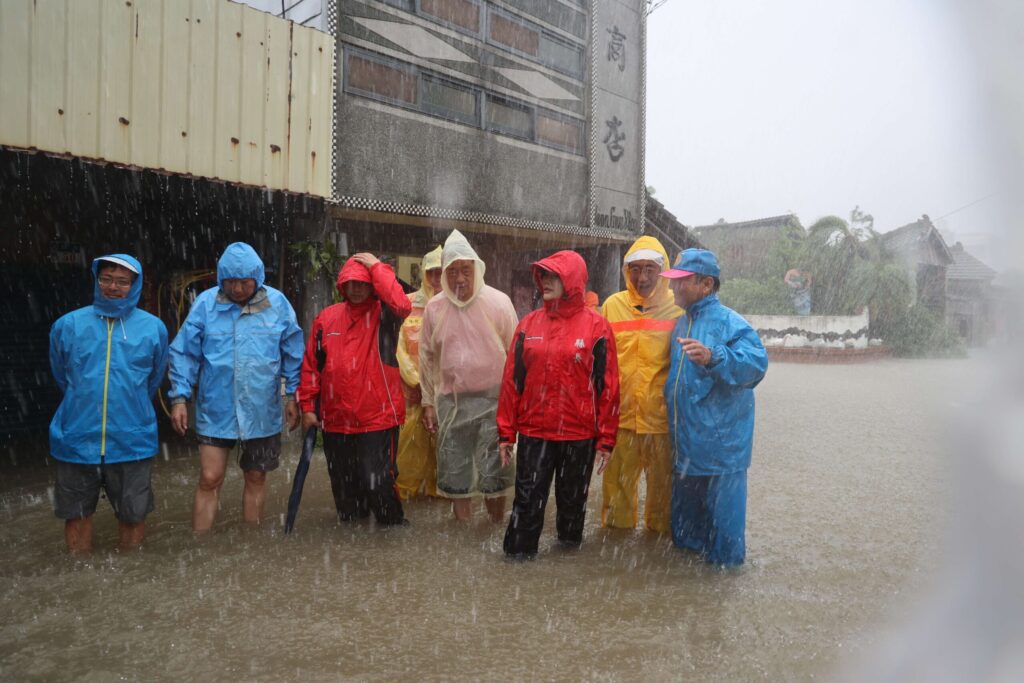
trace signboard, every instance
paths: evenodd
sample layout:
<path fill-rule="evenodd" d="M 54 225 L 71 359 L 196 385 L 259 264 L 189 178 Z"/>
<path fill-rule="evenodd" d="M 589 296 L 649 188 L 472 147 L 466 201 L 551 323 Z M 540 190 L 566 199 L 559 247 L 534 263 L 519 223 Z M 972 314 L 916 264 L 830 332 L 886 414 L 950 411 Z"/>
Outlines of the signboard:
<path fill-rule="evenodd" d="M 594 3 L 591 32 L 592 96 L 590 118 L 591 144 L 589 221 L 592 226 L 635 232 L 642 231 L 645 196 L 643 190 L 644 138 L 643 98 L 644 94 L 645 24 L 645 2 L 641 0 L 606 0 Z"/>

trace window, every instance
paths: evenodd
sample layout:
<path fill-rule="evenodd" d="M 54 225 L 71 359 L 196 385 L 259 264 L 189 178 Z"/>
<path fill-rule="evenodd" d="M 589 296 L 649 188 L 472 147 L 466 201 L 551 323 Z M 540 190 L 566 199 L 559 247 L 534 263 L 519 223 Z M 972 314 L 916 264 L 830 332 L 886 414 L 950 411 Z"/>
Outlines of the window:
<path fill-rule="evenodd" d="M 351 52 L 346 52 L 347 61 L 346 80 L 348 89 L 379 99 L 401 103 L 415 104 L 417 100 L 417 76 L 415 67 L 403 65 L 395 62 L 387 63 L 382 59 L 376 59 Z"/>
<path fill-rule="evenodd" d="M 414 0 L 381 0 L 386 4 L 402 9 L 409 12 L 414 12 Z"/>
<path fill-rule="evenodd" d="M 489 13 L 489 36 L 492 41 L 515 51 L 536 57 L 539 52 L 540 32 L 493 10 Z"/>
<path fill-rule="evenodd" d="M 537 136 L 537 143 L 577 154 L 583 154 L 582 122 L 538 109 L 536 122 Z"/>
<path fill-rule="evenodd" d="M 487 40 L 492 44 L 534 59 L 545 65 L 578 78 L 583 78 L 583 52 L 582 48 L 545 31 L 538 26 L 518 17 L 496 9 L 492 6 L 487 9 Z"/>
<path fill-rule="evenodd" d="M 545 33 L 541 37 L 538 56 L 541 62 L 557 70 L 579 77 L 583 75 L 583 54 L 580 48 Z"/>
<path fill-rule="evenodd" d="M 480 23 L 482 8 L 475 0 L 419 0 L 419 12 L 433 17 L 448 25 L 476 34 L 480 33 Z"/>
<path fill-rule="evenodd" d="M 478 126 L 479 120 L 478 91 L 468 86 L 445 79 L 423 72 L 420 77 L 420 91 L 422 108 L 426 112 L 454 120 Z"/>
<path fill-rule="evenodd" d="M 526 139 L 533 141 L 533 112 L 530 106 L 488 94 L 486 102 L 486 119 L 485 128 L 488 130 Z"/>

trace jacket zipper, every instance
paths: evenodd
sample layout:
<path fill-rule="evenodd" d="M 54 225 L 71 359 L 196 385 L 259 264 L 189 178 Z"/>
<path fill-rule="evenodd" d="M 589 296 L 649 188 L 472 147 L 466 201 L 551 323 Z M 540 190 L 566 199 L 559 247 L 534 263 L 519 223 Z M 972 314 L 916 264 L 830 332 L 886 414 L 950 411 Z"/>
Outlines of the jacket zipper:
<path fill-rule="evenodd" d="M 106 431 L 107 427 L 107 412 L 109 381 L 110 364 L 112 341 L 112 333 L 114 325 L 114 319 L 107 318 L 107 324 L 108 332 L 103 390 L 100 458 L 102 466 L 105 456 Z"/>

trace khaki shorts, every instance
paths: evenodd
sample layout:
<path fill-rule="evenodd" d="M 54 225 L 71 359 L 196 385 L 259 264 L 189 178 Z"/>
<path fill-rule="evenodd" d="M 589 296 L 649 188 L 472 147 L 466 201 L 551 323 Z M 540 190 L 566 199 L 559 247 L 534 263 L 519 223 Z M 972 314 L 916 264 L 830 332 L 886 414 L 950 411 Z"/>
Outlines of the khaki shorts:
<path fill-rule="evenodd" d="M 437 462 L 437 490 L 446 497 L 459 498 L 480 494 L 491 496 L 503 495 L 514 486 L 515 467 L 512 462 L 506 467 L 501 467 L 496 422 L 497 398 L 484 394 L 438 395 L 436 406 L 438 421 Z"/>

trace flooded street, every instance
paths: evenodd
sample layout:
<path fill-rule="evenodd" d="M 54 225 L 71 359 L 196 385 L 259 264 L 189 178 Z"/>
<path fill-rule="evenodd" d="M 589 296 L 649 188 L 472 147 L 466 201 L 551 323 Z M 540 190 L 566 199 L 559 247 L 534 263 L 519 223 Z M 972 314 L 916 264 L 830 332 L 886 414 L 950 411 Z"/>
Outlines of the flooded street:
<path fill-rule="evenodd" d="M 101 500 L 96 517 L 96 552 L 87 559 L 68 558 L 49 500 L 51 469 L 4 466 L 0 497 L 0 606 L 0 679 L 11 680 L 213 679 L 248 680 L 447 678 L 598 680 L 772 680 L 824 678 L 848 657 L 871 654 L 892 611 L 913 603 L 936 575 L 950 485 L 946 431 L 955 391 L 979 360 L 945 361 L 889 360 L 847 367 L 773 363 L 757 393 L 758 413 L 748 507 L 747 564 L 735 573 L 719 573 L 672 547 L 668 539 L 641 532 L 605 532 L 599 524 L 600 480 L 593 481 L 583 548 L 574 553 L 553 547 L 553 500 L 537 560 L 519 565 L 504 561 L 501 544 L 504 527 L 491 526 L 480 511 L 469 528 L 454 524 L 447 504 L 428 500 L 407 505 L 408 527 L 380 531 L 370 524 L 336 524 L 323 456 L 317 452 L 293 536 L 285 537 L 281 528 L 299 441 L 269 479 L 266 525 L 250 530 L 241 523 L 241 473 L 231 466 L 215 533 L 196 540 L 190 530 L 191 503 L 199 459 L 186 453 L 157 458 L 154 476 L 157 504 L 142 552 L 116 553 L 116 525 L 108 503 Z"/>

